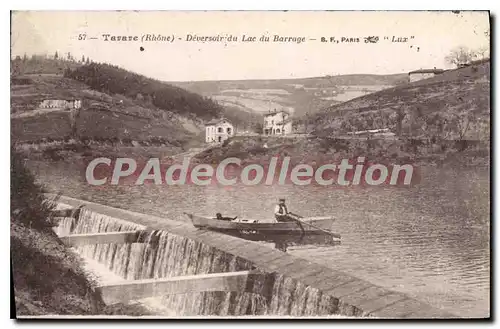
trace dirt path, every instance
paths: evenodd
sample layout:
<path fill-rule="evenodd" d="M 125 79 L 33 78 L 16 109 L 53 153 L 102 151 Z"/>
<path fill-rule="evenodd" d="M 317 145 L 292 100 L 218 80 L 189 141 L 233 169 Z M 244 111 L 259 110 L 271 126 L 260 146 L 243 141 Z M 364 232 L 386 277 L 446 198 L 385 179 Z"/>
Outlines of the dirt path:
<path fill-rule="evenodd" d="M 187 158 L 191 158 L 204 151 L 209 149 L 213 147 L 212 145 L 208 145 L 204 147 L 191 148 L 188 151 L 173 155 L 171 158 L 176 162 L 182 162 L 184 158 L 189 157 Z"/>

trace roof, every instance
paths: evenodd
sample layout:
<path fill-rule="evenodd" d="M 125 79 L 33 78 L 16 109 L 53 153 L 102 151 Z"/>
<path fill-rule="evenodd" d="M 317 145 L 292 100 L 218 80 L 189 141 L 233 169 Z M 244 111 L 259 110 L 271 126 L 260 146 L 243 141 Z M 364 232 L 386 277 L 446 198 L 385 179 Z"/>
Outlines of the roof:
<path fill-rule="evenodd" d="M 233 124 L 230 121 L 225 118 L 217 118 L 213 119 L 205 123 L 205 126 L 215 125 L 221 122 L 222 121 L 226 121 L 231 124 Z"/>
<path fill-rule="evenodd" d="M 289 113 L 283 110 L 278 110 L 280 111 L 275 111 L 264 114 L 264 116 L 268 116 L 273 115 L 280 113 L 282 113 L 289 114 Z"/>
<path fill-rule="evenodd" d="M 439 74 L 445 72 L 445 70 L 441 69 L 419 69 L 421 70 L 417 70 L 409 72 L 408 74 L 423 73 L 432 73 Z"/>

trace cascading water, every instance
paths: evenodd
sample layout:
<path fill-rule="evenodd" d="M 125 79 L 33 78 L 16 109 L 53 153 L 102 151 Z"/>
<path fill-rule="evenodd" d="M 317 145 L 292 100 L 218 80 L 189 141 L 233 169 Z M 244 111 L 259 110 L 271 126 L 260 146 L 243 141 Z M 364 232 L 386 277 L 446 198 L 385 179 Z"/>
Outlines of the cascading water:
<path fill-rule="evenodd" d="M 144 242 L 121 244 L 108 244 L 86 245 L 76 247 L 77 251 L 84 256 L 105 265 L 109 270 L 125 279 L 130 280 L 173 277 L 178 276 L 247 270 L 252 268 L 252 264 L 242 259 L 201 243 L 163 231 L 151 231 L 138 239 Z M 264 314 L 265 306 L 261 296 L 247 293 L 205 292 L 163 296 L 158 296 L 157 301 L 177 315 L 221 315 Z M 83 209 L 75 225 L 74 219 L 66 218 L 60 222 L 57 233 L 61 235 L 142 230 L 143 226 L 118 220 L 114 218 Z"/>
<path fill-rule="evenodd" d="M 76 247 L 79 253 L 104 265 L 111 271 L 124 279 L 131 280 L 174 277 L 179 276 L 251 270 L 255 267 L 251 262 L 196 241 L 164 231 L 150 231 L 142 234 L 135 243 L 86 245 Z M 338 300 L 329 296 L 322 296 L 320 291 L 306 286 L 295 280 L 278 275 L 273 286 L 272 298 L 268 306 L 264 297 L 256 294 L 229 292 L 206 292 L 155 296 L 147 299 L 169 310 L 169 315 L 184 316 L 194 316 L 198 315 L 211 316 L 258 315 L 281 315 L 306 316 L 335 314 L 339 311 Z M 143 226 L 96 213 L 84 208 L 78 220 L 64 219 L 57 230 L 60 235 L 145 230 Z"/>

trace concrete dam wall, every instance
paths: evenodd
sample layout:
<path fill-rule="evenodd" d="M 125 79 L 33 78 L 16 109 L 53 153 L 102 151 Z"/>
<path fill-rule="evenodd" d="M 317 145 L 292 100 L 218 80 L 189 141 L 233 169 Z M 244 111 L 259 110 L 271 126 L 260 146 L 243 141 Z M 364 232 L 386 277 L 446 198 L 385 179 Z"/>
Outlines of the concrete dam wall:
<path fill-rule="evenodd" d="M 410 318 L 457 317 L 397 292 L 393 292 L 347 274 L 266 246 L 262 244 L 210 231 L 196 229 L 190 223 L 170 220 L 61 196 L 60 202 L 63 207 L 84 207 L 77 218 L 64 217 L 55 231 L 65 243 L 71 244 L 82 255 L 98 262 L 123 280 L 102 288 L 103 299 L 107 303 L 153 297 L 170 312 L 157 315 L 178 316 L 242 316 L 255 315 L 278 316 L 370 316 L 388 318 Z"/>

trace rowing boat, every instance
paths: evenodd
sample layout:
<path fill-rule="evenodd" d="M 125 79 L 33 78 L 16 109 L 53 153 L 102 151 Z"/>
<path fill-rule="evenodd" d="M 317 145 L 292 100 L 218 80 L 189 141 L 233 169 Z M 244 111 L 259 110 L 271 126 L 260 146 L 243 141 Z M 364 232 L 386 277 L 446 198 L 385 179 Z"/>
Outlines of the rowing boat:
<path fill-rule="evenodd" d="M 194 226 L 198 228 L 212 230 L 230 234 L 265 235 L 286 235 L 295 234 L 304 235 L 325 234 L 325 232 L 333 237 L 340 239 L 341 235 L 330 231 L 334 217 L 316 217 L 300 218 L 301 223 L 295 222 L 271 222 L 274 220 L 260 221 L 251 219 L 221 220 L 214 218 L 185 213 L 189 218 Z"/>

